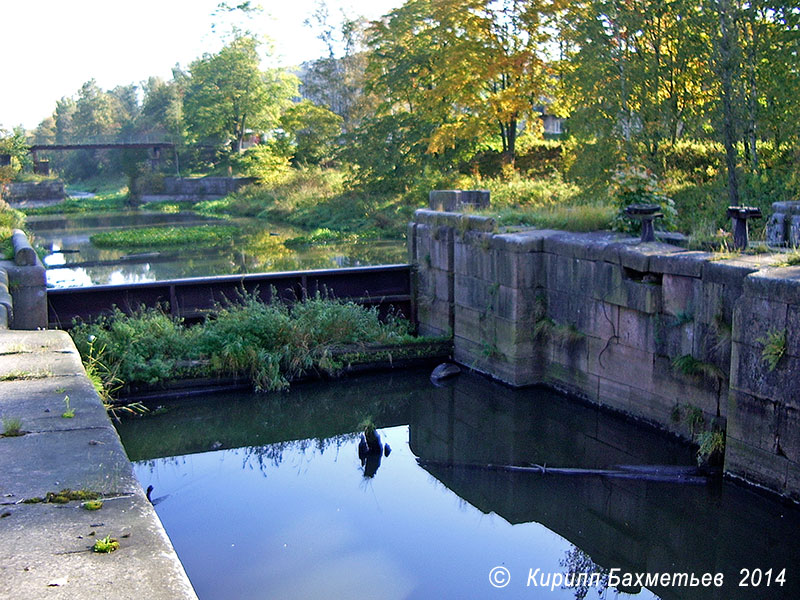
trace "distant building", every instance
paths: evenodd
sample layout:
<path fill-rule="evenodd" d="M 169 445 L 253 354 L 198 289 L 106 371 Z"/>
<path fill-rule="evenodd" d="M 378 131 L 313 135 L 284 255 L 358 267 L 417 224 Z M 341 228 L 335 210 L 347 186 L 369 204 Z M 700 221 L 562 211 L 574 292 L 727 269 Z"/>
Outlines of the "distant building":
<path fill-rule="evenodd" d="M 560 117 L 542 112 L 541 117 L 543 125 L 544 134 L 548 136 L 560 136 L 563 132 L 562 128 L 564 121 L 564 119 Z"/>

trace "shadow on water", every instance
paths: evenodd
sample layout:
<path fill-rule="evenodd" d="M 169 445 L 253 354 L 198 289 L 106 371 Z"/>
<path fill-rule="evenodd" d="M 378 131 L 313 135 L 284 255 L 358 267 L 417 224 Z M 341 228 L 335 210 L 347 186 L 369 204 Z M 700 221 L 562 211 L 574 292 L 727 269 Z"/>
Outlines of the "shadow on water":
<path fill-rule="evenodd" d="M 302 511 L 312 493 L 326 498 L 310 512 L 362 502 L 354 519 L 367 528 L 356 535 L 372 538 L 377 529 L 388 542 L 380 548 L 406 566 L 392 581 L 416 581 L 395 597 L 488 597 L 488 569 L 499 562 L 493 553 L 510 553 L 508 565 L 517 575 L 504 597 L 530 597 L 537 592 L 523 585 L 529 567 L 573 572 L 615 569 L 630 573 L 724 573 L 723 588 L 653 586 L 645 593 L 636 582 L 617 591 L 666 598 L 800 598 L 796 565 L 800 564 L 800 511 L 724 481 L 693 485 L 586 476 L 547 475 L 458 468 L 462 464 L 545 464 L 553 467 L 606 468 L 616 465 L 692 465 L 693 450 L 669 437 L 603 410 L 542 390 L 511 390 L 476 376 L 464 375 L 445 388 L 432 387 L 425 371 L 294 386 L 287 394 L 216 396 L 173 403 L 164 414 L 122 422 L 118 429 L 143 485 L 157 479 L 168 493 L 198 477 L 206 457 L 219 456 L 213 467 L 221 482 L 221 465 L 258 474 L 264 483 L 251 482 L 240 503 L 249 503 L 249 493 L 258 495 L 267 514 L 274 493 L 274 512 L 282 514 L 287 505 Z M 380 510 L 371 516 L 370 502 L 352 498 L 351 469 L 358 469 L 360 428 L 369 419 L 392 440 L 392 454 L 370 468 L 361 460 L 358 487 L 379 495 L 385 489 Z M 204 583 L 203 567 L 194 566 L 188 523 L 172 497 L 157 508 L 201 597 L 215 597 L 212 582 Z M 772 578 L 786 568 L 784 586 L 739 587 L 742 569 L 772 569 Z M 438 511 L 435 489 L 458 496 L 456 506 L 429 523 L 426 519 Z M 453 532 L 450 519 L 469 522 L 464 538 Z M 583 597 L 580 589 L 555 589 L 555 597 Z M 260 583 L 280 589 L 286 582 L 277 575 Z M 285 569 L 311 568 L 302 558 Z M 338 513 L 320 526 L 336 528 Z M 543 548 L 552 546 L 546 558 L 534 559 Z M 462 580 L 470 564 L 479 573 Z M 439 539 L 456 547 L 434 549 Z M 279 485 L 288 467 L 295 475 Z M 405 434 L 409 443 L 400 447 L 398 437 Z M 311 592 L 291 588 L 298 598 Z M 272 523 L 261 534 L 269 541 Z M 290 496 L 287 486 L 303 488 Z M 326 560 L 337 550 L 326 546 Z M 304 519 L 290 512 L 283 519 Z M 598 597 L 598 590 L 588 590 L 588 597 Z M 342 499 L 331 491 L 342 487 Z M 528 530 L 535 523 L 547 529 Z M 428 562 L 416 564 L 418 554 Z"/>

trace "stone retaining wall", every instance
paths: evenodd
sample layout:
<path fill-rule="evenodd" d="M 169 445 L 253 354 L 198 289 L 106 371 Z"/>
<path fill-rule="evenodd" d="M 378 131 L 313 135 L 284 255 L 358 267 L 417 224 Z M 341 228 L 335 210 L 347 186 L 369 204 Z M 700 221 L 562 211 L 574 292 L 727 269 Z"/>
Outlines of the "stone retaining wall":
<path fill-rule="evenodd" d="M 544 383 L 655 424 L 689 439 L 701 429 L 727 429 L 726 472 L 800 500 L 800 429 L 798 425 L 800 358 L 800 267 L 767 268 L 773 257 L 747 256 L 725 260 L 661 243 L 639 244 L 637 240 L 606 233 L 578 234 L 544 230 L 494 234 L 495 222 L 484 217 L 420 210 L 408 230 L 410 261 L 417 266 L 415 293 L 420 334 L 453 334 L 455 360 L 515 386 Z M 786 354 L 772 372 L 762 358 L 764 337 L 769 331 L 786 332 Z"/>
<path fill-rule="evenodd" d="M 13 206 L 24 206 L 33 204 L 48 203 L 54 203 L 62 201 L 66 198 L 64 183 L 59 180 L 47 180 L 39 182 L 31 182 L 9 183 L 3 186 L 1 197 L 6 201 Z"/>
<path fill-rule="evenodd" d="M 14 256 L 12 260 L 0 260 L 0 329 L 15 329 L 30 330 L 47 328 L 47 304 L 45 268 L 31 246 L 25 234 L 20 230 L 15 230 L 12 237 Z"/>
<path fill-rule="evenodd" d="M 182 201 L 198 201 L 221 198 L 235 191 L 244 186 L 254 182 L 255 178 L 237 177 L 200 177 L 194 178 L 164 177 L 157 189 L 143 189 L 139 191 L 142 202 L 157 201 L 162 201 L 166 199 Z"/>

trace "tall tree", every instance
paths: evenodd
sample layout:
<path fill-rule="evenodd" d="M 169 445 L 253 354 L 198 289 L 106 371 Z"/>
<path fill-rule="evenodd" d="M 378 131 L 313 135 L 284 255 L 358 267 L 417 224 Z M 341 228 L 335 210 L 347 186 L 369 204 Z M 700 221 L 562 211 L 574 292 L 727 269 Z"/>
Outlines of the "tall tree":
<path fill-rule="evenodd" d="M 528 2 L 516 0 L 411 0 L 374 25 L 371 40 L 372 53 L 368 70 L 371 89 L 378 91 L 386 99 L 381 110 L 386 113 L 402 110 L 436 124 L 428 141 L 428 152 L 439 153 L 490 135 L 497 139 L 509 160 L 513 161 L 516 150 L 516 139 L 522 122 L 537 123 L 540 106 L 551 99 L 555 78 L 549 67 L 548 50 L 554 31 L 549 25 L 559 4 L 550 1 Z"/>
<path fill-rule="evenodd" d="M 365 93 L 365 83 L 367 60 L 366 34 L 368 25 L 367 21 L 361 17 L 352 18 L 343 12 L 340 21 L 336 22 L 329 12 L 327 5 L 324 1 L 320 1 L 311 17 L 305 21 L 306 25 L 317 30 L 317 36 L 325 45 L 327 52 L 325 56 L 301 65 L 300 79 L 302 96 L 316 104 L 324 106 L 341 117 L 344 132 L 349 134 L 367 116 L 373 112 L 376 104 L 375 97 Z"/>
<path fill-rule="evenodd" d="M 207 54 L 192 63 L 189 69 L 190 75 L 184 100 L 184 114 L 189 132 L 198 140 L 213 140 L 229 147 L 233 152 L 241 152 L 246 131 L 267 131 L 276 126 L 282 110 L 297 93 L 297 79 L 281 70 L 261 71 L 257 40 L 246 35 L 234 39 L 216 54 Z"/>
<path fill-rule="evenodd" d="M 737 170 L 737 145 L 739 137 L 736 120 L 736 112 L 735 83 L 739 75 L 740 58 L 736 27 L 736 13 L 735 8 L 731 0 L 712 0 L 719 23 L 718 34 L 714 37 L 715 47 L 717 52 L 716 61 L 716 68 L 721 86 L 721 93 L 723 142 L 725 147 L 729 205 L 737 207 L 740 203 Z"/>

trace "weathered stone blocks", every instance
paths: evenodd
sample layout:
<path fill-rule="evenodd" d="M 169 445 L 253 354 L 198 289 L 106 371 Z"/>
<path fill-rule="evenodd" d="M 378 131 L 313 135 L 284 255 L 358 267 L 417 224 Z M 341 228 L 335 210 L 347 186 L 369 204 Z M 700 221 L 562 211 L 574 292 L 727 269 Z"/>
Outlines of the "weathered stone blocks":
<path fill-rule="evenodd" d="M 544 230 L 494 234 L 492 224 L 451 213 L 421 211 L 411 234 L 418 263 L 420 331 L 453 331 L 455 360 L 514 385 L 542 383 L 615 408 L 689 438 L 687 422 L 675 419 L 676 409 L 690 405 L 702 410 L 707 428 L 727 426 L 732 449 L 726 460 L 726 468 L 732 474 L 800 498 L 800 426 L 798 422 L 800 366 L 800 268 L 766 268 L 770 261 L 754 255 L 726 260 L 657 243 L 640 244 L 609 234 L 574 234 Z M 786 354 L 772 372 L 763 357 L 764 336 L 773 331 L 786 331 Z M 688 354 L 697 362 L 697 373 L 681 373 L 672 361 Z"/>

